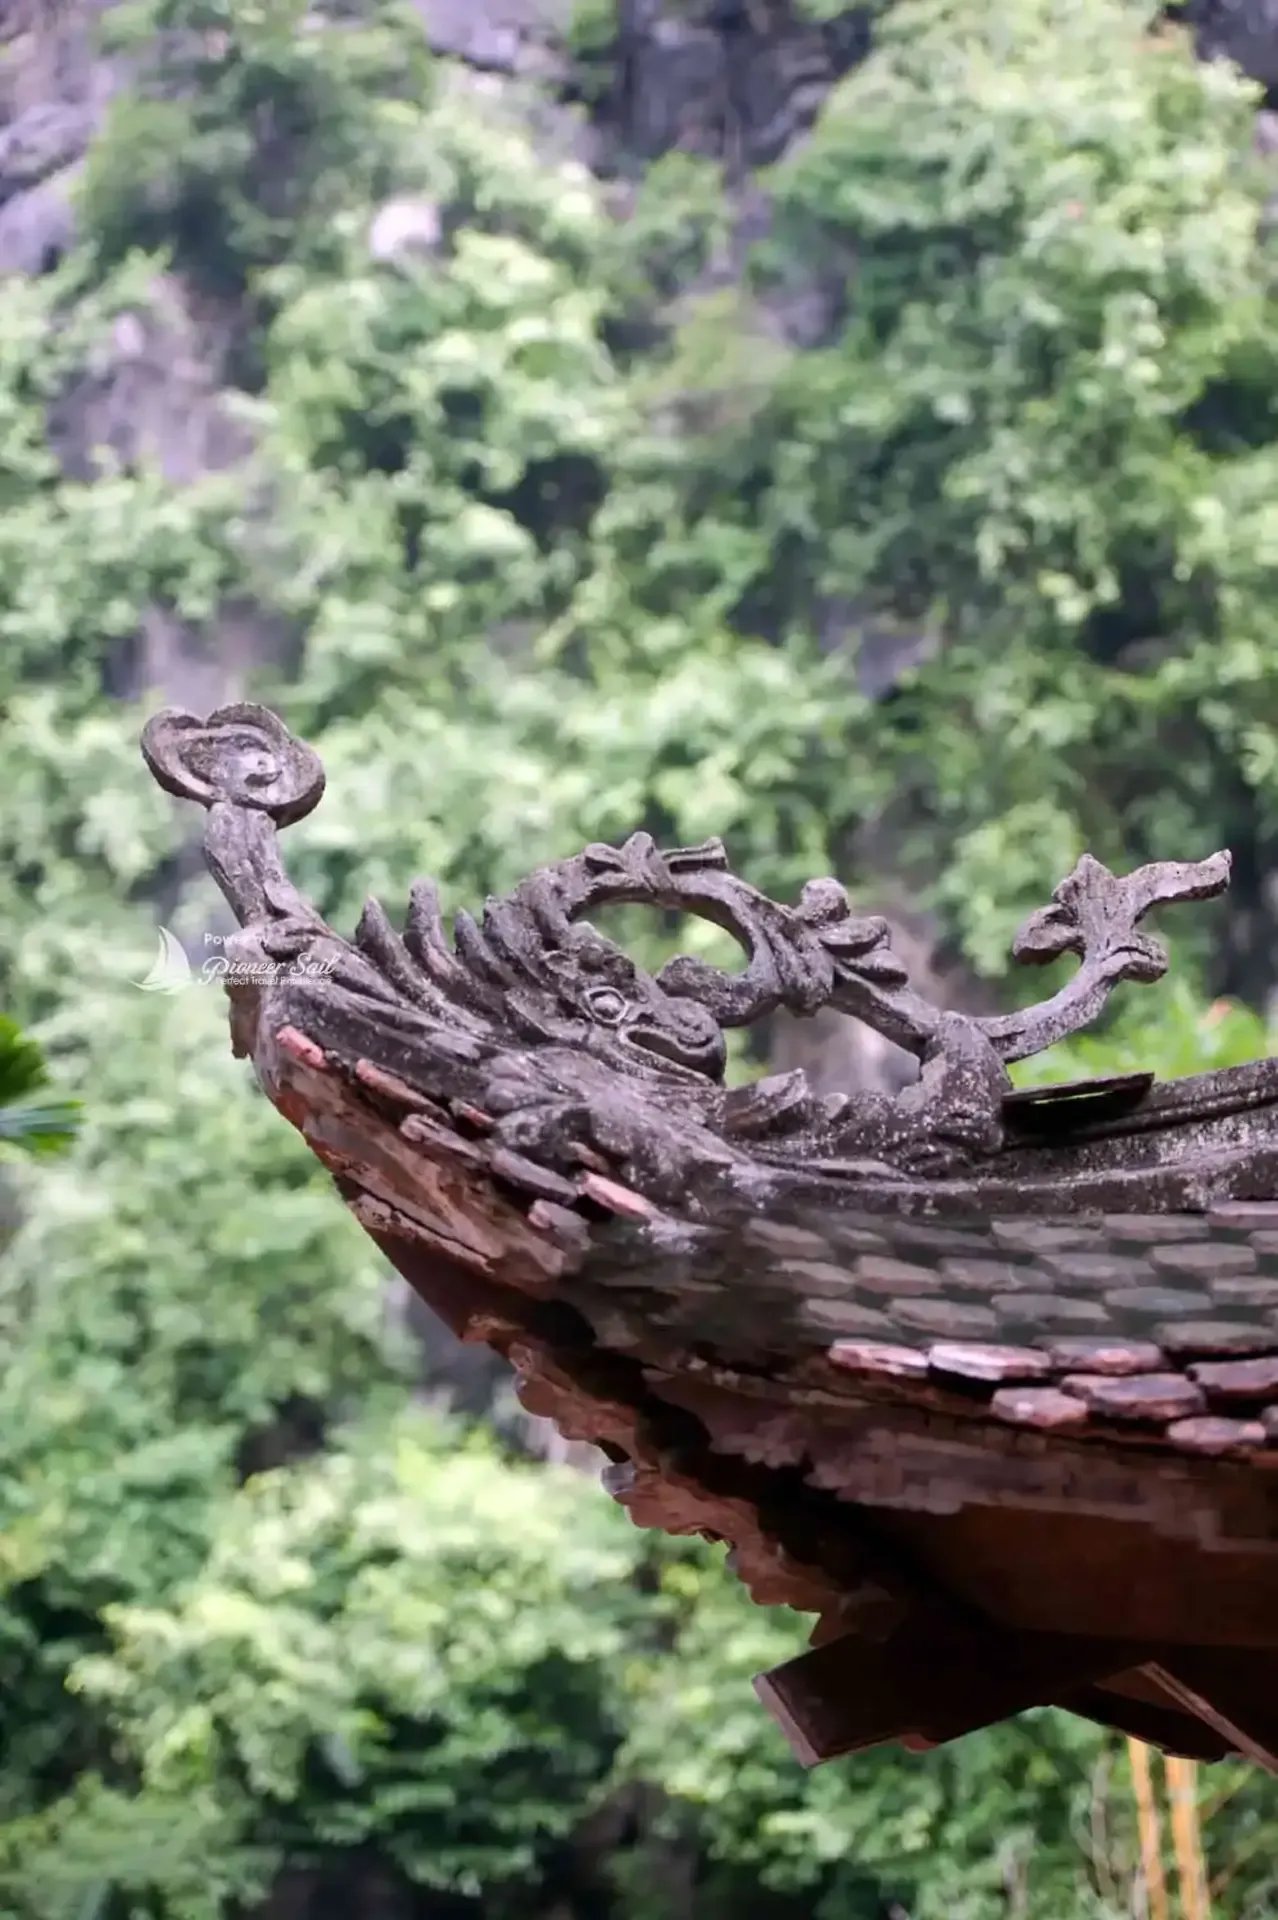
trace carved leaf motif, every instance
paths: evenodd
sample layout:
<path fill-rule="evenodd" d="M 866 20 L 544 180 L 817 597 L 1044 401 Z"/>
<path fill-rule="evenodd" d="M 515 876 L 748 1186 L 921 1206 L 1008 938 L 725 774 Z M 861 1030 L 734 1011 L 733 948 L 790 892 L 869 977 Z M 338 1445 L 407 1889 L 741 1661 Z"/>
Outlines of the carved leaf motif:
<path fill-rule="evenodd" d="M 1138 923 L 1152 907 L 1185 900 L 1202 900 L 1221 894 L 1229 884 L 1231 856 L 1222 851 L 1199 863 L 1161 862 L 1147 865 L 1126 876 L 1117 877 L 1090 855 L 1083 855 L 1073 872 L 1056 889 L 1051 903 L 1028 918 L 1013 943 L 1013 957 L 1026 964 L 1044 964 L 1070 952 L 1096 964 L 1107 957 L 1123 961 L 1125 978 L 1150 981 L 1163 977 L 1169 961 L 1163 944 L 1137 931 Z"/>
<path fill-rule="evenodd" d="M 1163 862 L 1147 864 L 1127 876 L 1117 877 L 1090 855 L 1084 855 L 1072 873 L 1058 886 L 1049 905 L 1029 917 L 1014 940 L 1013 957 L 1026 964 L 1045 964 L 1068 953 L 1080 957 L 1080 971 L 1059 993 L 1035 1007 L 979 1022 L 984 1032 L 1008 1062 L 1040 1052 L 1095 1020 L 1115 986 L 1122 981 L 1154 982 L 1166 972 L 1169 957 L 1161 943 L 1138 930 L 1141 919 L 1154 907 L 1189 900 L 1204 900 L 1221 894 L 1229 885 L 1231 857 L 1222 851 L 1196 863 Z"/>
<path fill-rule="evenodd" d="M 891 930 L 887 921 L 879 917 L 855 917 L 845 889 L 833 879 L 810 880 L 803 888 L 795 912 L 797 920 L 815 935 L 835 963 L 836 976 L 857 974 L 886 988 L 904 986 L 909 975 L 903 963 L 890 949 Z"/>

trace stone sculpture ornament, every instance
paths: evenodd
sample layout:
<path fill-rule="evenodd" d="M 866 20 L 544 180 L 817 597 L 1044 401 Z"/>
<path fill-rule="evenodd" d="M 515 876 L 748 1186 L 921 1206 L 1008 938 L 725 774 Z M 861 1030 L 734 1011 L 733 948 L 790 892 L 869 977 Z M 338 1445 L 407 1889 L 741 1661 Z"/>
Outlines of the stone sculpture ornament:
<path fill-rule="evenodd" d="M 1118 982 L 1159 978 L 1167 956 L 1138 926 L 1153 907 L 1218 895 L 1229 883 L 1229 856 L 1222 852 L 1195 864 L 1155 863 L 1121 879 L 1087 856 L 1018 934 L 1015 957 L 1038 964 L 1069 952 L 1081 961 L 1074 979 L 1039 1006 L 983 1019 L 937 1010 L 911 988 L 884 919 L 856 915 L 841 884 L 830 878 L 809 881 L 792 908 L 774 902 L 732 873 L 721 841 L 662 853 L 644 832 L 617 848 L 599 843 L 536 872 L 474 919 L 459 911 L 449 941 L 433 883 L 416 883 L 402 935 L 370 900 L 350 942 L 330 930 L 287 879 L 276 831 L 305 817 L 320 801 L 325 780 L 317 757 L 264 708 L 241 703 L 200 719 L 180 711 L 159 712 L 144 729 L 143 754 L 161 787 L 207 808 L 206 857 L 243 930 L 227 947 L 236 1044 L 247 1051 L 264 978 L 272 979 L 277 1008 L 338 1057 L 371 1052 L 370 1037 L 397 1034 L 397 1072 L 432 1098 L 470 1097 L 493 1115 L 507 1145 L 554 1163 L 598 1147 L 657 1198 L 702 1176 L 757 1195 L 771 1168 L 837 1180 L 945 1179 L 985 1163 L 1005 1145 L 1011 1084 L 1006 1064 L 1040 1051 L 1095 1020 Z M 726 1030 L 747 1027 L 780 1009 L 807 1016 L 824 1007 L 852 1015 L 919 1058 L 920 1081 L 901 1096 L 814 1096 L 800 1072 L 725 1088 Z M 583 919 L 593 910 L 621 903 L 684 912 L 714 923 L 740 942 L 747 964 L 736 974 L 683 955 L 650 976 Z"/>

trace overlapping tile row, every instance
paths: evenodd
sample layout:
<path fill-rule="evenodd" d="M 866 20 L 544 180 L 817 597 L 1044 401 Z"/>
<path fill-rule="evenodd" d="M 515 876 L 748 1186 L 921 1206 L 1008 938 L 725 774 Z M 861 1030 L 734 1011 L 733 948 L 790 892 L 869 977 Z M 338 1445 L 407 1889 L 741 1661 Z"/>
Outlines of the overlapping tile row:
<path fill-rule="evenodd" d="M 1177 1448 L 1224 1453 L 1278 1446 L 1278 1205 L 1233 1203 L 1202 1214 L 1105 1216 L 1091 1221 L 993 1221 L 987 1230 L 867 1219 L 833 1221 L 819 1231 L 763 1221 L 746 1226 L 744 1240 L 769 1258 L 803 1296 L 799 1314 L 808 1333 L 830 1335 L 829 1363 L 851 1381 L 894 1383 L 907 1400 L 914 1385 L 956 1390 L 1000 1421 L 1045 1431 L 1109 1433 L 1129 1439 L 1159 1436 Z"/>
<path fill-rule="evenodd" d="M 548 1246 L 577 1249 L 554 1289 L 590 1323 L 600 1346 L 677 1364 L 681 1352 L 723 1363 L 763 1364 L 781 1389 L 798 1378 L 859 1399 L 865 1392 L 1046 1432 L 1165 1443 L 1211 1454 L 1278 1449 L 1278 1204 L 1229 1202 L 1202 1214 L 1114 1215 L 1069 1220 L 1001 1219 L 979 1228 L 835 1209 L 799 1225 L 762 1216 L 708 1232 L 690 1224 L 665 1232 L 654 1208 L 590 1167 L 568 1182 L 491 1143 L 481 1114 L 462 1116 L 466 1138 L 386 1073 L 360 1063 L 359 1094 L 397 1112 L 398 1130 L 418 1153 L 429 1144 L 487 1172 Z"/>

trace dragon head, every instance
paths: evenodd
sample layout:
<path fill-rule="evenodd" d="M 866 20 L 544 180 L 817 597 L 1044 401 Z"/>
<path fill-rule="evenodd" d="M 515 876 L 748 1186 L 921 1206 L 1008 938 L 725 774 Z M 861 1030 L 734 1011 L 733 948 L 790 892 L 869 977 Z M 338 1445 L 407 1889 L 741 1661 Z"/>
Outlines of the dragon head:
<path fill-rule="evenodd" d="M 724 1035 L 710 1011 L 693 1000 L 670 995 L 622 951 L 585 924 L 572 927 L 568 942 L 547 957 L 561 1002 L 587 1024 L 587 1045 L 594 1039 L 598 1050 L 612 1057 L 629 1055 L 635 1065 L 671 1067 L 719 1082 L 727 1066 Z"/>

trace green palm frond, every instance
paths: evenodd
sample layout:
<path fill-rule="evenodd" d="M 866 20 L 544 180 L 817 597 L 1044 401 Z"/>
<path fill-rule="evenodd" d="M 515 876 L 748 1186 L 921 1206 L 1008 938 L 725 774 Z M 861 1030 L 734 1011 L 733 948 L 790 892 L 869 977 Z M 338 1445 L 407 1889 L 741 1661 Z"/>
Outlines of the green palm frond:
<path fill-rule="evenodd" d="M 49 1074 L 41 1049 L 10 1018 L 0 1015 L 0 1150 L 7 1146 L 32 1154 L 46 1154 L 60 1150 L 73 1138 L 79 1123 L 79 1103 L 48 1094 Z"/>

